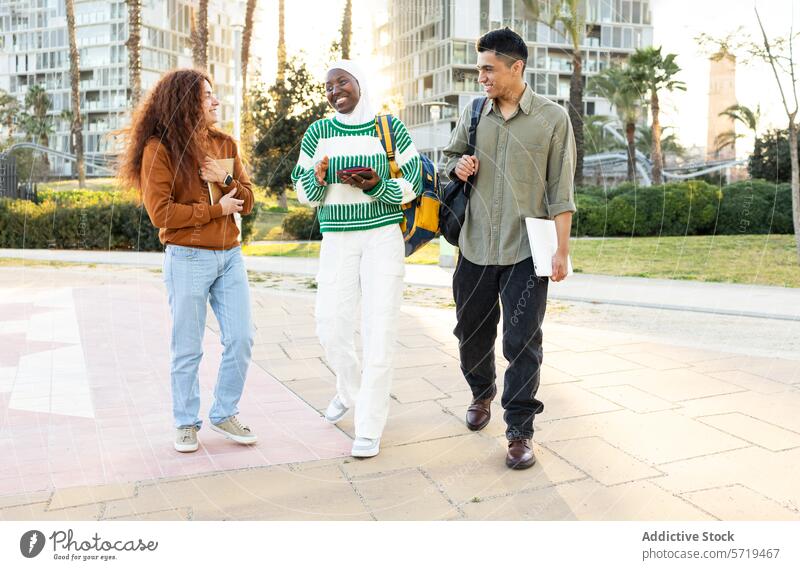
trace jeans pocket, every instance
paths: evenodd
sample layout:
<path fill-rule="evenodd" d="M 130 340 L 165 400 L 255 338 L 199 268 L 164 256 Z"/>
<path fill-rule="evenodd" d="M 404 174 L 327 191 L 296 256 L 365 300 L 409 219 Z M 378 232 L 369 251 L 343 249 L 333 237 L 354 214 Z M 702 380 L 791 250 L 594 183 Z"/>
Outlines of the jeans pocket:
<path fill-rule="evenodd" d="M 171 256 L 176 258 L 183 259 L 193 259 L 197 257 L 198 253 L 198 249 L 190 247 L 174 245 L 170 244 L 169 248 Z"/>

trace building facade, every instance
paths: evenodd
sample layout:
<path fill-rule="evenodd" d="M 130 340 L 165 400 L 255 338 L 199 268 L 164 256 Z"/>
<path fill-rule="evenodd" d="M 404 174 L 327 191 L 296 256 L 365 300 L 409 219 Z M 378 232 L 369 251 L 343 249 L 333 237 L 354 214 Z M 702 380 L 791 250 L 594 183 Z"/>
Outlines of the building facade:
<path fill-rule="evenodd" d="M 64 0 L 0 0 L 0 88 L 15 96 L 22 106 L 27 89 L 33 85 L 43 85 L 51 100 L 52 132 L 49 145 L 56 151 L 71 152 L 70 123 L 62 112 L 71 110 L 70 93 L 69 52 Z M 125 0 L 75 0 L 77 46 L 80 53 L 80 84 L 84 147 L 87 158 L 112 152 L 111 132 L 125 125 L 130 116 L 128 55 L 125 43 L 128 38 L 128 12 Z M 142 88 L 145 93 L 168 69 L 192 66 L 190 35 L 196 20 L 197 0 L 141 0 L 141 60 Z M 244 1 L 211 0 L 209 4 L 209 25 L 208 68 L 214 82 L 214 89 L 221 102 L 221 120 L 224 126 L 232 122 L 234 105 L 234 26 L 243 24 Z M 72 165 L 61 159 L 51 159 L 53 175 L 71 175 Z"/>
<path fill-rule="evenodd" d="M 420 150 L 437 159 L 441 148 L 447 144 L 449 135 L 463 107 L 483 91 L 477 80 L 475 41 L 490 30 L 507 26 L 525 38 L 529 51 L 525 79 L 536 92 L 566 106 L 568 102 L 572 61 L 571 42 L 561 29 L 552 29 L 545 24 L 530 19 L 521 0 L 387 0 L 387 18 L 375 32 L 376 54 L 381 57 L 395 97 L 402 101 L 401 118 L 408 127 Z M 584 0 L 582 9 L 585 16 L 586 30 L 581 41 L 584 79 L 611 65 L 622 63 L 638 48 L 652 45 L 653 34 L 649 0 Z M 607 101 L 584 89 L 584 112 L 588 115 L 611 115 L 612 111 Z M 439 107 L 438 112 L 431 113 L 431 106 Z"/>

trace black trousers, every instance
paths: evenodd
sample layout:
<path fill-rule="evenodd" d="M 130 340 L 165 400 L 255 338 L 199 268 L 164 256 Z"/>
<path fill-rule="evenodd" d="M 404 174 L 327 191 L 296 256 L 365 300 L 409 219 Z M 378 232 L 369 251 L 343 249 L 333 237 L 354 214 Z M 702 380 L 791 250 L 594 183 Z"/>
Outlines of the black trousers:
<path fill-rule="evenodd" d="M 457 323 L 454 333 L 459 342 L 461 368 L 475 398 L 486 397 L 494 384 L 496 376 L 494 350 L 501 310 L 503 317 L 503 355 L 509 363 L 504 376 L 504 388 L 501 401 L 507 426 L 506 436 L 509 440 L 533 437 L 533 417 L 544 409 L 543 403 L 535 398 L 540 382 L 540 369 L 543 357 L 541 328 L 545 313 L 548 283 L 548 277 L 537 277 L 531 257 L 511 266 L 483 266 L 474 264 L 460 255 L 453 278 L 453 288 L 456 307 Z"/>

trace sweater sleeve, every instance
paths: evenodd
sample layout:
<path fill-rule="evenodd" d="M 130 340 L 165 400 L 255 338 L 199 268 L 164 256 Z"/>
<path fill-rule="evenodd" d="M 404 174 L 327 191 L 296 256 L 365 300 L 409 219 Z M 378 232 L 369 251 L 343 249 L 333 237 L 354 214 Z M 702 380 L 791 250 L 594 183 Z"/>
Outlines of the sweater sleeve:
<path fill-rule="evenodd" d="M 321 185 L 317 182 L 314 170 L 314 158 L 319 140 L 319 131 L 316 122 L 308 128 L 303 137 L 298 162 L 290 175 L 297 194 L 299 202 L 314 207 L 319 205 L 325 193 L 326 185 Z"/>
<path fill-rule="evenodd" d="M 205 203 L 182 204 L 175 202 L 173 198 L 173 186 L 175 178 L 175 174 L 170 164 L 166 149 L 160 144 L 147 144 L 144 149 L 141 173 L 141 180 L 143 200 L 145 208 L 151 221 L 155 227 L 169 229 L 177 229 L 205 225 L 213 219 L 223 215 L 221 204 L 210 205 Z"/>
<path fill-rule="evenodd" d="M 366 193 L 377 200 L 390 204 L 399 205 L 412 201 L 422 193 L 422 183 L 421 164 L 419 154 L 405 126 L 399 119 L 394 117 L 392 123 L 397 151 L 395 157 L 402 173 L 402 177 L 381 180 L 377 185 Z"/>

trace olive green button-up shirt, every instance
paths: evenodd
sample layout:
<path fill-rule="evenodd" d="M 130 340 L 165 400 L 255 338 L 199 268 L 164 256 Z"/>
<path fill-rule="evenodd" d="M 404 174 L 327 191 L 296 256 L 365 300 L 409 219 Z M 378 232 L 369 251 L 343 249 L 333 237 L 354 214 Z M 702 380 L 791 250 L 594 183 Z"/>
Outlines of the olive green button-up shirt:
<path fill-rule="evenodd" d="M 525 222 L 525 217 L 552 218 L 561 213 L 575 211 L 573 182 L 576 158 L 576 149 L 573 131 L 567 112 L 563 107 L 535 93 L 527 84 L 515 113 L 506 121 L 493 99 L 486 102 L 476 133 L 476 155 L 479 160 L 479 167 L 459 241 L 459 250 L 467 260 L 480 265 L 511 265 L 532 257 Z M 466 105 L 444 153 L 447 158 L 445 169 L 451 179 L 455 179 L 454 169 L 460 157 L 467 152 L 471 105 Z"/>

